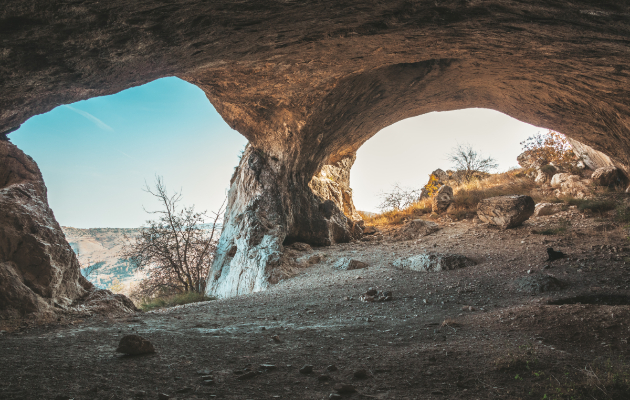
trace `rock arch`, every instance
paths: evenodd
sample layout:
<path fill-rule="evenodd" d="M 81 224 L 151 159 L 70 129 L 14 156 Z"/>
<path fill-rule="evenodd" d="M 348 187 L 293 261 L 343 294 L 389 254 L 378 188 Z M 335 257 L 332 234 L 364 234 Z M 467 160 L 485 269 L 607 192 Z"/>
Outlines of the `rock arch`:
<path fill-rule="evenodd" d="M 472 107 L 492 108 L 529 123 L 560 131 L 607 154 L 623 168 L 630 164 L 630 117 L 629 74 L 630 6 L 616 1 L 556 1 L 533 0 L 526 3 L 508 0 L 374 1 L 248 2 L 148 1 L 136 5 L 122 0 L 55 6 L 42 0 L 7 0 L 0 15 L 0 67 L 3 91 L 0 95 L 0 132 L 9 132 L 31 116 L 62 104 L 113 92 L 173 74 L 199 86 L 227 122 L 251 141 L 232 180 L 227 223 L 209 287 L 215 294 L 228 295 L 262 289 L 281 266 L 283 242 L 298 240 L 319 244 L 348 240 L 360 231 L 360 223 L 353 219 L 346 170 L 351 166 L 356 148 L 382 128 L 401 119 L 427 112 Z M 330 185 L 319 174 L 337 174 Z"/>

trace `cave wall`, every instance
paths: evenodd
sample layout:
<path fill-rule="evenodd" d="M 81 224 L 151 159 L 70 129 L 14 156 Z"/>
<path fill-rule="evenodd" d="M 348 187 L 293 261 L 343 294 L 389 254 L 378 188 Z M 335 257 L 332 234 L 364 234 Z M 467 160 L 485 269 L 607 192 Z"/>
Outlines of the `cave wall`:
<path fill-rule="evenodd" d="M 53 2 L 41 0 L 4 0 L 0 15 L 0 133 L 13 130 L 30 117 L 67 103 L 123 90 L 165 76 L 177 76 L 199 86 L 228 124 L 246 137 L 251 145 L 232 182 L 225 226 L 210 287 L 224 295 L 261 289 L 285 241 L 300 240 L 318 244 L 351 239 L 353 212 L 328 188 L 310 183 L 357 149 L 381 129 L 399 120 L 428 112 L 475 107 L 492 108 L 534 125 L 559 131 L 609 156 L 616 165 L 630 165 L 630 106 L 629 83 L 630 3 L 610 0 L 592 1 L 425 0 L 269 1 L 228 1 L 174 0 Z"/>

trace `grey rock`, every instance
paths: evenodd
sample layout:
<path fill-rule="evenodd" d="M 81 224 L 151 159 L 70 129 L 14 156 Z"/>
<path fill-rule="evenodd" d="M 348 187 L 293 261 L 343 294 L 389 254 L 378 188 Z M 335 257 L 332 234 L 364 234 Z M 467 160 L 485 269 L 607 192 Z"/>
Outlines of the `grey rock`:
<path fill-rule="evenodd" d="M 451 270 L 476 265 L 476 262 L 464 256 L 455 254 L 424 253 L 411 256 L 412 257 L 401 258 L 393 262 L 394 267 L 424 272 L 433 272 Z"/>
<path fill-rule="evenodd" d="M 369 265 L 366 263 L 357 260 L 343 257 L 339 259 L 333 266 L 334 269 L 341 270 L 351 270 L 367 268 Z"/>
<path fill-rule="evenodd" d="M 309 374 L 313 372 L 313 365 L 305 365 L 298 371 L 302 374 Z"/>
<path fill-rule="evenodd" d="M 118 348 L 115 350 L 118 352 L 130 355 L 137 355 L 155 353 L 154 347 L 150 341 L 141 337 L 137 335 L 127 335 L 120 340 Z"/>
<path fill-rule="evenodd" d="M 552 276 L 544 274 L 532 274 L 532 275 L 519 278 L 514 281 L 514 286 L 519 291 L 534 294 L 558 290 L 562 289 L 565 285 L 563 282 Z"/>
<path fill-rule="evenodd" d="M 339 369 L 334 365 L 329 365 L 326 369 L 327 371 L 332 372 L 336 371 Z"/>
<path fill-rule="evenodd" d="M 535 201 L 529 196 L 515 195 L 513 196 L 501 196 L 484 199 L 479 202 L 477 212 L 479 219 L 483 222 L 498 226 L 504 229 L 515 227 L 521 224 L 534 214 L 535 208 Z"/>

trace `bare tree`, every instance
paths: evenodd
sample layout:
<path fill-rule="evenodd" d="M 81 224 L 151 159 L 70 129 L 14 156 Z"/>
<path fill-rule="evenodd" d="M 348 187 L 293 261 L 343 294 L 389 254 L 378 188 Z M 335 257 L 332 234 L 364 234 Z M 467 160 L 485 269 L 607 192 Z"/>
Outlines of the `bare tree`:
<path fill-rule="evenodd" d="M 395 183 L 391 191 L 387 193 L 381 193 L 382 202 L 378 207 L 382 212 L 390 210 L 398 210 L 407 208 L 421 199 L 421 190 L 416 190 L 407 188 L 403 188 L 397 183 Z"/>
<path fill-rule="evenodd" d="M 454 168 L 461 174 L 463 175 L 463 179 L 467 182 L 471 180 L 476 172 L 483 172 L 487 173 L 498 167 L 496 160 L 491 157 L 484 158 L 481 153 L 476 150 L 469 144 L 459 144 L 452 149 L 448 159 L 454 164 Z"/>
<path fill-rule="evenodd" d="M 147 211 L 148 213 L 158 215 L 157 219 L 147 221 L 137 236 L 128 239 L 127 245 L 123 249 L 121 256 L 129 260 L 134 268 L 145 273 L 147 277 L 139 285 L 139 296 L 151 296 L 157 294 L 168 294 L 194 292 L 203 294 L 216 248 L 219 228 L 219 219 L 224 207 L 225 201 L 218 212 L 214 213 L 208 230 L 206 224 L 207 212 L 194 212 L 194 207 L 179 207 L 182 196 L 180 191 L 169 195 L 161 177 L 157 176 L 154 189 L 145 184 L 144 190 L 158 199 L 163 207 L 158 211 Z"/>

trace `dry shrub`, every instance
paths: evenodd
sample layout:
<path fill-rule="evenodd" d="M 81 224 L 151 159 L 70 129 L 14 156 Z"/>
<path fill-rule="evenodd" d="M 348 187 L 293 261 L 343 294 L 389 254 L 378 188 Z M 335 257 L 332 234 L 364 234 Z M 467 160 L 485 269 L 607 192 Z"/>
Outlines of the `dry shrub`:
<path fill-rule="evenodd" d="M 511 195 L 532 195 L 536 201 L 547 200 L 531 194 L 536 185 L 533 180 L 525 175 L 522 169 L 516 169 L 507 172 L 491 175 L 484 179 L 461 183 L 453 187 L 455 200 L 453 205 L 448 214 L 456 220 L 466 218 L 476 213 L 477 205 L 482 199 L 498 196 Z M 368 225 L 393 225 L 402 224 L 405 220 L 418 218 L 432 212 L 432 198 L 425 198 L 405 208 L 385 212 L 378 214 L 360 214 Z"/>

